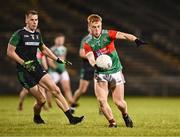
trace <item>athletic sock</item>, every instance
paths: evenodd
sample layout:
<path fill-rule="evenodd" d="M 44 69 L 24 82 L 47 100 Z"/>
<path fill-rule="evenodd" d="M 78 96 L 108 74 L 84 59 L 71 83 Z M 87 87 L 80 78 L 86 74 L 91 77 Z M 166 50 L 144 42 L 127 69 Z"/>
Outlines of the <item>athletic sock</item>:
<path fill-rule="evenodd" d="M 34 114 L 34 117 L 39 117 L 41 115 L 39 114 Z"/>
<path fill-rule="evenodd" d="M 64 112 L 67 117 L 69 120 L 73 118 L 73 116 L 69 108 L 66 112 Z"/>
<path fill-rule="evenodd" d="M 114 119 L 113 119 L 109 120 L 109 122 L 110 124 L 115 123 L 116 123 Z"/>
<path fill-rule="evenodd" d="M 126 113 L 122 113 L 123 118 L 124 117 L 127 117 L 129 115 Z"/>

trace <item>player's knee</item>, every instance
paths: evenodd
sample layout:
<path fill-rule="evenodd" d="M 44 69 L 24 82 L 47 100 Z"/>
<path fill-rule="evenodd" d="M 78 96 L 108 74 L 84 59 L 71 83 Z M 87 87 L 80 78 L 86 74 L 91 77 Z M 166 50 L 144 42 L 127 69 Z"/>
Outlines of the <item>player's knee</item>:
<path fill-rule="evenodd" d="M 125 100 L 117 100 L 113 102 L 119 107 L 122 108 L 126 107 L 126 103 Z"/>
<path fill-rule="evenodd" d="M 39 99 L 37 103 L 41 106 L 42 106 L 46 103 L 46 99 L 45 98 L 41 98 L 40 101 Z"/>
<path fill-rule="evenodd" d="M 107 100 L 103 99 L 100 99 L 98 100 L 101 108 L 106 107 L 107 103 Z"/>
<path fill-rule="evenodd" d="M 84 91 L 84 89 L 80 91 L 83 95 L 84 94 L 86 93 L 86 88 Z"/>
<path fill-rule="evenodd" d="M 52 94 L 55 98 L 56 97 L 60 94 L 60 90 L 57 86 L 53 88 L 52 90 Z"/>
<path fill-rule="evenodd" d="M 49 90 L 50 91 L 51 91 L 54 96 L 55 96 L 60 93 L 60 88 L 59 90 L 58 86 L 53 84 L 53 86 L 52 84 Z"/>

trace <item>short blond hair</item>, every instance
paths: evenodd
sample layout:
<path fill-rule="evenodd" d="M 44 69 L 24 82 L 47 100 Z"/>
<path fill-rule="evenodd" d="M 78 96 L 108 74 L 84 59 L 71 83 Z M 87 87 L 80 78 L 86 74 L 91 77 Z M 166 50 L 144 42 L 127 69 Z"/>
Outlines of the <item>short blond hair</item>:
<path fill-rule="evenodd" d="M 88 24 L 100 21 L 102 22 L 102 18 L 97 14 L 92 14 L 88 16 L 87 20 Z"/>

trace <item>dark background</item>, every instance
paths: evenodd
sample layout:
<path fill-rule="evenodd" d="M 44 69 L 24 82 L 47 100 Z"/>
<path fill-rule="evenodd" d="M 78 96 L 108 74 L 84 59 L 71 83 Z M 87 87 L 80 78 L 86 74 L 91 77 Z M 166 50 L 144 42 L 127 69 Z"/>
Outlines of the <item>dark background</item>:
<path fill-rule="evenodd" d="M 73 92 L 78 87 L 79 73 L 81 61 L 78 55 L 78 52 L 81 40 L 87 33 L 86 19 L 89 14 L 96 13 L 103 17 L 103 27 L 106 29 L 114 29 L 133 34 L 150 43 L 149 46 L 137 48 L 134 43 L 125 41 L 116 41 L 116 47 L 123 65 L 124 67 L 123 72 L 126 79 L 126 94 L 131 95 L 164 96 L 180 96 L 180 13 L 180 0 L 102 0 L 104 1 L 96 0 L 7 0 L 1 2 L 0 9 L 0 90 L 0 94 L 17 94 L 21 88 L 21 87 L 17 80 L 16 75 L 15 63 L 10 60 L 6 55 L 6 50 L 8 41 L 13 32 L 20 28 L 24 27 L 24 15 L 27 10 L 34 9 L 38 11 L 40 20 L 39 25 L 45 44 L 49 47 L 53 45 L 53 39 L 56 34 L 60 32 L 64 33 L 66 36 L 66 45 L 68 49 L 68 58 L 73 64 L 73 66 L 68 68 L 71 78 Z M 89 94 L 92 93 L 93 86 L 91 83 Z"/>

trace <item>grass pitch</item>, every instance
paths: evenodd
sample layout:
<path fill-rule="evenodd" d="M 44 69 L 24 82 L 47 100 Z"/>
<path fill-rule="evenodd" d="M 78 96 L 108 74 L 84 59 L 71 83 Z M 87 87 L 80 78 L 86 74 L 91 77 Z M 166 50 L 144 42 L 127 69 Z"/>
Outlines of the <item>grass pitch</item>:
<path fill-rule="evenodd" d="M 42 111 L 42 115 L 43 119 L 48 123 L 44 125 L 37 125 L 32 122 L 32 118 L 33 114 L 32 107 L 34 103 L 34 99 L 31 97 L 26 97 L 24 105 L 24 110 L 21 112 L 17 111 L 18 97 L 16 96 L 0 96 L 0 136 L 180 136 L 180 98 L 158 98 L 136 97 L 130 97 L 126 98 L 128 105 L 129 113 L 132 118 L 134 122 L 134 128 L 126 128 L 122 119 L 121 115 L 111 100 L 109 100 L 113 113 L 118 125 L 118 128 L 108 128 L 108 124 L 104 116 L 98 115 L 98 103 L 94 97 L 82 97 L 79 102 L 80 104 L 75 114 L 76 115 L 85 115 L 85 120 L 81 123 L 77 125 L 69 125 L 67 120 L 62 111 L 58 109 L 55 103 L 53 103 L 53 108 L 48 111 Z"/>

